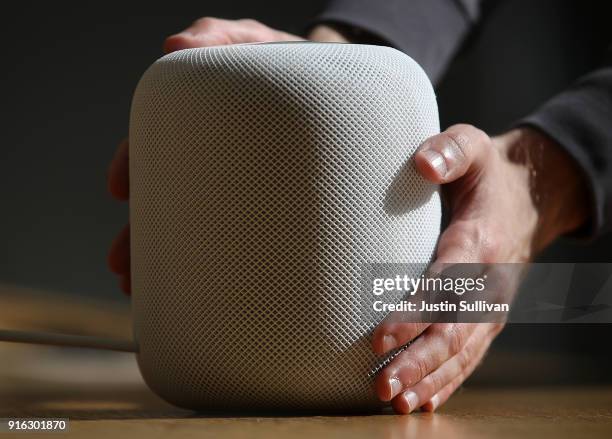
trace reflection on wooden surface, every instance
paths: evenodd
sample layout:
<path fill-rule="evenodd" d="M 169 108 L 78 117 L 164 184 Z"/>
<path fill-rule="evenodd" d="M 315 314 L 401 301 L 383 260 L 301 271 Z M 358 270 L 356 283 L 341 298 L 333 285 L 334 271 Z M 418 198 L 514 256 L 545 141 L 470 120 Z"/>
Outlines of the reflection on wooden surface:
<path fill-rule="evenodd" d="M 312 438 L 322 437 L 379 438 L 438 438 L 520 437 L 525 438 L 558 437 L 612 437 L 612 387 L 561 387 L 486 389 L 466 386 L 437 414 L 418 413 L 407 416 L 395 416 L 389 413 L 366 416 L 248 416 L 244 414 L 210 415 L 197 414 L 170 406 L 151 393 L 141 380 L 132 354 L 113 353 L 0 343 L 0 417 L 67 417 L 71 419 L 71 435 L 90 438 L 127 437 L 133 438 L 197 437 L 262 438 L 267 437 Z M 27 294 L 13 295 L 1 294 L 0 327 L 19 327 L 61 330 L 124 336 L 129 332 L 129 313 L 111 307 L 107 309 L 92 303 L 79 305 L 64 303 L 49 316 L 49 307 L 28 305 L 26 310 L 24 301 Z M 29 434 L 21 433 L 18 437 L 26 438 Z"/>
<path fill-rule="evenodd" d="M 166 437 L 169 432 L 175 437 L 253 437 L 314 438 L 318 437 L 385 438 L 440 438 L 517 437 L 530 438 L 553 437 L 612 437 L 612 388 L 587 389 L 572 388 L 485 390 L 465 389 L 437 414 L 418 413 L 406 416 L 386 414 L 344 417 L 340 416 L 287 416 L 201 415 L 169 406 L 150 393 L 138 377 L 134 361 L 123 354 L 107 354 L 95 365 L 93 359 L 81 362 L 79 358 L 67 358 L 63 378 L 58 371 L 59 363 L 55 360 L 51 380 L 42 373 L 15 381 L 16 374 L 0 369 L 0 417 L 67 417 L 71 419 L 71 433 L 90 438 L 106 438 L 112 435 L 149 438 Z M 22 358 L 41 362 L 54 357 L 51 353 L 40 353 Z"/>

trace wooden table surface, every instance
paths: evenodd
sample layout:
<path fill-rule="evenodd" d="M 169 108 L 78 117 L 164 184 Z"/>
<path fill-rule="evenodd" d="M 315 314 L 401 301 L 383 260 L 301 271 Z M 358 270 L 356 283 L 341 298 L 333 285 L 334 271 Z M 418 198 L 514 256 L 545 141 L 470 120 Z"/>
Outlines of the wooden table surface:
<path fill-rule="evenodd" d="M 366 416 L 263 417 L 239 415 L 215 416 L 200 415 L 169 406 L 151 393 L 139 379 L 134 360 L 128 354 L 109 354 L 91 357 L 84 354 L 66 355 L 44 347 L 44 352 L 33 353 L 29 348 L 14 347 L 14 357 L 18 356 L 29 365 L 18 371 L 0 370 L 0 417 L 66 417 L 71 419 L 69 436 L 92 438 L 126 437 L 135 438 L 166 438 L 170 433 L 177 438 L 263 438 L 276 437 L 299 438 L 333 438 L 337 437 L 366 438 L 380 437 L 385 438 L 477 438 L 481 437 L 510 438 L 574 437 L 579 438 L 597 437 L 612 438 L 612 388 L 593 388 L 491 389 L 465 388 L 436 414 L 418 413 L 405 416 L 382 414 Z M 18 433 L 15 437 L 41 437 L 36 434 Z"/>
<path fill-rule="evenodd" d="M 223 416 L 197 414 L 170 406 L 151 393 L 141 380 L 132 354 L 98 352 L 86 350 L 31 346 L 0 342 L 0 418 L 15 417 L 70 417 L 70 436 L 89 438 L 165 438 L 169 436 L 180 438 L 261 438 L 276 437 L 299 438 L 371 437 L 394 438 L 413 437 L 423 439 L 434 437 L 439 438 L 520 437 L 524 439 L 546 437 L 565 438 L 612 437 L 612 387 L 563 387 L 485 388 L 467 385 L 436 414 L 418 413 L 406 416 L 396 416 L 389 413 L 364 416 L 288 416 L 278 417 L 231 414 Z M 50 314 L 46 305 L 33 321 L 25 321 L 25 313 L 18 312 L 19 305 L 8 300 L 5 293 L 0 314 L 0 327 L 32 327 L 34 321 L 39 323 Z M 108 326 L 110 335 L 120 335 L 129 329 L 129 316 L 111 308 L 114 321 Z M 79 313 L 87 323 L 96 325 L 105 318 L 100 306 L 88 307 L 82 304 Z M 48 433 L 0 433 L 0 437 L 41 437 Z M 61 319 L 49 326 L 65 329 L 66 319 Z M 38 309 L 29 304 L 27 315 L 31 319 Z"/>

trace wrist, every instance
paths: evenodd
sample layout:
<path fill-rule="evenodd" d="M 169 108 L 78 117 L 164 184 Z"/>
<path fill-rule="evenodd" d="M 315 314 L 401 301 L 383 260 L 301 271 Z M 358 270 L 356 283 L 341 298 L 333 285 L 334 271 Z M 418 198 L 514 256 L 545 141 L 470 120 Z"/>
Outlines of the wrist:
<path fill-rule="evenodd" d="M 585 224 L 588 218 L 588 188 L 585 178 L 577 164 L 557 142 L 538 130 L 526 126 L 512 130 L 495 139 L 502 155 L 510 165 L 515 166 L 522 176 L 522 182 L 528 189 L 531 206 L 538 216 L 533 236 L 532 247 L 534 253 L 539 252 L 558 237 L 576 230 Z"/>

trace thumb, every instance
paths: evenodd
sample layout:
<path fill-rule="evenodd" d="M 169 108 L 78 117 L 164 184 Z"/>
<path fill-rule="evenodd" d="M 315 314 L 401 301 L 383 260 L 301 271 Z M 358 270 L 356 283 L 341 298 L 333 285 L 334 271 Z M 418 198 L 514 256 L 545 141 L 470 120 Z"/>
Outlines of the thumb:
<path fill-rule="evenodd" d="M 462 177 L 472 175 L 476 176 L 481 172 L 489 158 L 491 151 L 491 140 L 487 134 L 471 125 L 460 124 L 452 126 L 445 131 L 428 139 L 418 148 L 414 158 L 418 172 L 429 181 L 440 184 L 452 182 Z"/>

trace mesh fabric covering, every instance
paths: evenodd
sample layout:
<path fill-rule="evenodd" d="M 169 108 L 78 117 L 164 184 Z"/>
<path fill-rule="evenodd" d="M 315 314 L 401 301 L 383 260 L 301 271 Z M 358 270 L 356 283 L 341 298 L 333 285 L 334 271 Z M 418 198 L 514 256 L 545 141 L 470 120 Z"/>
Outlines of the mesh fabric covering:
<path fill-rule="evenodd" d="M 348 410 L 380 407 L 372 388 L 373 374 L 384 360 L 371 352 L 369 336 L 383 316 L 372 310 L 373 297 L 361 288 L 364 263 L 430 262 L 440 230 L 440 202 L 437 189 L 418 176 L 409 157 L 424 139 L 439 131 L 437 108 L 432 88 L 422 69 L 407 56 L 391 48 L 334 44 L 295 43 L 228 46 L 180 51 L 159 59 L 142 77 L 133 100 L 130 131 L 131 258 L 135 333 L 140 346 L 139 363 L 145 380 L 159 394 L 176 405 L 203 410 Z"/>

